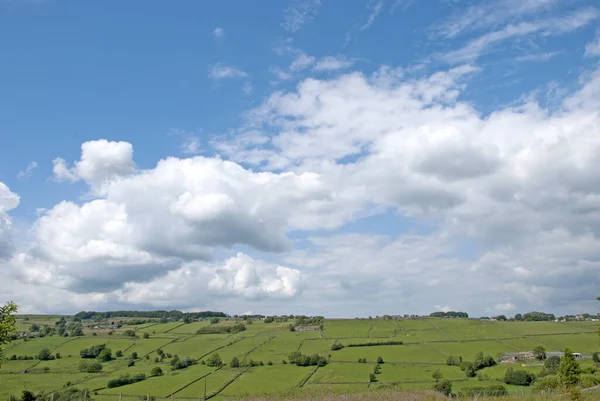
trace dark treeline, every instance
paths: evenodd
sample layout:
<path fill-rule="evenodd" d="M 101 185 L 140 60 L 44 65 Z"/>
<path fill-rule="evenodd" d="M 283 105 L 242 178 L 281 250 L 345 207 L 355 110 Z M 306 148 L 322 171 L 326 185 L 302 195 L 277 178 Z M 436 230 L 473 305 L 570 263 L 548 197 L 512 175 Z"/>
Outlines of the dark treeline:
<path fill-rule="evenodd" d="M 453 311 L 443 312 L 439 311 L 441 312 L 435 312 L 430 314 L 430 317 L 451 318 L 467 318 L 469 317 L 467 313 L 465 312 L 457 312 Z"/>
<path fill-rule="evenodd" d="M 163 318 L 176 320 L 180 320 L 186 317 L 189 317 L 193 319 L 215 317 L 221 317 L 226 318 L 229 316 L 223 312 L 207 311 L 186 313 L 175 310 L 172 311 L 159 310 L 155 311 L 110 311 L 104 312 L 84 311 L 80 312 L 73 316 L 74 319 L 87 320 L 96 318 L 105 319 L 109 319 L 121 317 L 153 318 Z"/>

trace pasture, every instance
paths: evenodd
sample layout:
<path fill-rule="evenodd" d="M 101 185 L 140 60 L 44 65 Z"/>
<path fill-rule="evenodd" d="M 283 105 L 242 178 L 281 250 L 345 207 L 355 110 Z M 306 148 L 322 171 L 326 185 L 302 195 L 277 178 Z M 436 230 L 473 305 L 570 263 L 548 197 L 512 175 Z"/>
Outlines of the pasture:
<path fill-rule="evenodd" d="M 0 369 L 0 401 L 12 395 L 19 397 L 22 390 L 50 392 L 71 386 L 88 389 L 95 399 L 116 400 L 121 394 L 129 399 L 149 395 L 158 399 L 198 399 L 203 397 L 205 388 L 208 396 L 217 400 L 332 388 L 336 390 L 374 389 L 386 384 L 397 383 L 403 388 L 417 388 L 430 389 L 434 381 L 432 373 L 437 370 L 459 388 L 498 383 L 508 368 L 521 365 L 503 364 L 481 370 L 487 379 L 467 378 L 458 367 L 445 365 L 449 354 L 471 360 L 479 351 L 496 357 L 505 352 L 529 351 L 540 345 L 553 352 L 569 346 L 574 352 L 589 354 L 600 350 L 599 339 L 593 322 L 495 322 L 466 319 L 421 318 L 393 320 L 373 319 L 326 319 L 322 331 L 290 331 L 288 327 L 292 321 L 265 323 L 259 319 L 246 326 L 246 330 L 237 333 L 197 334 L 198 330 L 210 326 L 232 328 L 235 322 L 222 320 L 214 325 L 208 320 L 189 323 L 177 322 L 124 325 L 118 329 L 87 328 L 83 337 L 49 337 L 15 341 L 4 348 L 7 359 Z M 80 350 L 101 344 L 112 350 L 113 360 L 102 363 L 102 371 L 95 373 L 80 372 Z M 327 366 L 297 366 L 288 362 L 288 355 L 296 350 L 306 355 L 318 354 L 328 359 Z M 146 380 L 108 389 L 107 381 L 126 375 L 145 374 Z M 54 324 L 60 317 L 44 316 L 29 316 L 27 320 L 19 319 L 19 328 L 27 328 L 34 324 Z M 53 354 L 60 353 L 61 359 L 42 361 L 36 359 L 22 360 L 27 356 L 35 358 L 42 348 L 48 348 Z M 171 362 L 176 357 L 191 357 L 195 364 L 173 371 Z M 206 360 L 218 353 L 225 365 L 220 367 L 207 365 Z M 372 383 L 370 377 L 378 357 L 382 357 L 381 371 Z M 527 369 L 535 373 L 542 371 L 539 364 L 528 362 Z M 159 366 L 164 374 L 152 377 L 151 370 Z M 376 345 L 386 341 L 403 341 L 401 345 Z M 240 361 L 241 367 L 230 367 L 233 357 Z M 125 330 L 135 330 L 136 337 L 124 336 Z M 345 347 L 337 350 L 330 349 L 335 342 Z M 246 366 L 252 359 L 258 366 Z M 123 356 L 115 357 L 116 351 L 121 351 Z M 592 364 L 588 359 L 581 364 Z"/>

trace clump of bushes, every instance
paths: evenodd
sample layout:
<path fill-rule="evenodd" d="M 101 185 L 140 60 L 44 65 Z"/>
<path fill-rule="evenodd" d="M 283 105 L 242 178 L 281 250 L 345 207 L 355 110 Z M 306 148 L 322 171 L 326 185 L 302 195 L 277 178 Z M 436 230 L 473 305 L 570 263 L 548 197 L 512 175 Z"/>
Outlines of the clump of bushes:
<path fill-rule="evenodd" d="M 100 345 L 95 345 L 89 348 L 81 349 L 80 354 L 81 358 L 97 358 L 100 354 L 106 347 L 106 344 L 98 344 Z"/>
<path fill-rule="evenodd" d="M 447 357 L 446 365 L 451 366 L 460 366 L 463 361 L 463 360 L 462 356 L 458 356 L 456 357 L 451 355 Z"/>
<path fill-rule="evenodd" d="M 172 359 L 170 363 L 172 368 L 172 370 L 177 370 L 186 368 L 190 365 L 195 364 L 195 360 L 187 356 L 180 359 L 178 356 L 177 356 Z M 213 365 L 208 365 L 211 366 Z"/>
<path fill-rule="evenodd" d="M 358 361 L 358 363 L 367 363 L 367 362 L 366 358 L 359 358 Z"/>
<path fill-rule="evenodd" d="M 204 361 L 207 366 L 212 367 L 220 367 L 223 363 L 222 359 L 221 358 L 218 353 L 216 353 L 211 355 Z"/>
<path fill-rule="evenodd" d="M 473 361 L 469 362 L 463 360 L 460 364 L 460 369 L 464 371 L 467 377 L 476 377 L 477 371 L 487 367 L 491 367 L 496 365 L 496 362 L 492 356 L 488 355 L 484 355 L 480 352 L 476 354 L 476 355 Z M 446 362 L 448 363 L 450 360 L 450 356 Z M 451 362 L 455 363 L 457 360 L 452 360 Z"/>
<path fill-rule="evenodd" d="M 344 348 L 344 345 L 341 343 L 333 343 L 330 348 L 334 351 L 339 350 Z"/>
<path fill-rule="evenodd" d="M 288 359 L 290 363 L 299 366 L 326 366 L 328 362 L 327 358 L 317 355 L 319 354 L 314 354 L 309 356 L 305 355 L 298 351 L 296 351 L 289 354 Z"/>
<path fill-rule="evenodd" d="M 444 379 L 435 383 L 433 386 L 433 390 L 441 393 L 447 396 L 451 395 L 452 389 L 452 385 L 451 381 L 447 379 Z"/>
<path fill-rule="evenodd" d="M 135 383 L 140 381 L 145 380 L 146 377 L 145 374 L 138 374 L 131 376 L 127 375 L 123 375 L 118 378 L 112 379 L 107 382 L 107 388 L 113 388 L 122 386 Z"/>
<path fill-rule="evenodd" d="M 81 361 L 79 365 L 79 369 L 81 372 L 88 373 L 96 373 L 102 371 L 102 365 L 98 362 L 93 362 Z"/>
<path fill-rule="evenodd" d="M 504 383 L 507 384 L 522 386 L 527 386 L 531 385 L 534 381 L 536 377 L 533 373 L 523 370 L 515 370 L 510 368 L 506 371 L 504 379 Z"/>

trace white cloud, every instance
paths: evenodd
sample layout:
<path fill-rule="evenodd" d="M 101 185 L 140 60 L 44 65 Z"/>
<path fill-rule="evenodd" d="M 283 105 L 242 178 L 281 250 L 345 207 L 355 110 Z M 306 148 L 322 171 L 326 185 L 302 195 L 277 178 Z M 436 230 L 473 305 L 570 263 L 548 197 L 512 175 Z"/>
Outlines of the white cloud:
<path fill-rule="evenodd" d="M 442 60 L 452 63 L 460 63 L 472 61 L 484 54 L 492 45 L 496 45 L 509 39 L 532 35 L 550 36 L 563 34 L 571 32 L 583 27 L 600 17 L 600 12 L 591 6 L 574 11 L 561 17 L 556 17 L 508 25 L 499 30 L 490 32 L 470 41 L 467 45 L 460 49 L 441 55 Z"/>
<path fill-rule="evenodd" d="M 333 57 L 335 56 L 327 56 L 318 60 L 315 65 L 313 69 L 316 71 L 332 71 L 349 68 L 353 65 L 355 61 L 347 58 L 343 56 Z"/>
<path fill-rule="evenodd" d="M 25 170 L 22 170 L 18 172 L 17 178 L 21 179 L 22 178 L 30 177 L 34 169 L 38 167 L 38 166 L 37 162 L 33 161 L 29 163 Z"/>
<path fill-rule="evenodd" d="M 517 307 L 513 304 L 508 302 L 506 303 L 497 304 L 496 307 L 495 305 L 496 310 L 503 312 L 511 312 L 515 310 L 516 308 Z"/>
<path fill-rule="evenodd" d="M 481 1 L 457 12 L 445 22 L 437 25 L 432 29 L 436 34 L 451 38 L 473 30 L 493 28 L 509 21 L 513 21 L 528 17 L 534 14 L 538 17 L 544 11 L 548 11 L 558 4 L 559 0 L 494 0 L 492 1 Z"/>
<path fill-rule="evenodd" d="M 237 68 L 220 63 L 216 63 L 211 69 L 208 75 L 214 79 L 240 78 L 248 77 L 248 73 Z"/>
<path fill-rule="evenodd" d="M 585 56 L 587 57 L 591 57 L 600 56 L 600 30 L 598 30 L 597 34 L 594 40 L 593 40 L 586 44 L 585 49 Z"/>
<path fill-rule="evenodd" d="M 246 81 L 242 87 L 242 92 L 246 95 L 250 95 L 253 91 L 253 87 L 251 83 Z"/>
<path fill-rule="evenodd" d="M 530 54 L 522 56 L 516 57 L 515 60 L 517 62 L 545 62 L 550 60 L 560 54 L 559 50 L 552 52 L 547 52 Z"/>
<path fill-rule="evenodd" d="M 130 143 L 119 141 L 115 142 L 102 139 L 101 140 L 89 141 L 82 144 L 81 149 L 81 159 L 75 163 L 73 167 L 69 168 L 64 159 L 60 158 L 53 159 L 53 170 L 56 179 L 60 181 L 68 180 L 75 181 L 81 179 L 96 187 L 116 177 L 124 177 L 136 172 L 136 167 L 133 161 L 133 148 Z"/>
<path fill-rule="evenodd" d="M 370 0 L 367 6 L 370 12 L 366 23 L 362 25 L 360 29 L 363 30 L 370 28 L 374 23 L 376 19 L 383 9 L 383 7 L 385 0 Z"/>
<path fill-rule="evenodd" d="M 4 183 L 0 182 L 0 264 L 3 259 L 11 256 L 14 250 L 14 247 L 11 234 L 11 227 L 12 221 L 8 213 L 10 211 L 16 208 L 20 202 L 19 196 L 11 191 Z"/>
<path fill-rule="evenodd" d="M 225 33 L 223 29 L 219 27 L 218 27 L 213 30 L 213 34 L 215 38 L 220 39 L 224 37 L 225 35 Z"/>
<path fill-rule="evenodd" d="M 183 143 L 182 142 L 181 149 L 182 153 L 187 154 L 196 154 L 201 153 L 203 149 L 202 148 L 199 138 L 198 138 L 194 136 L 189 136 L 191 137 L 186 138 Z"/>
<path fill-rule="evenodd" d="M 285 9 L 284 14 L 284 21 L 281 26 L 288 32 L 294 33 L 301 29 L 304 25 L 308 23 L 315 17 L 321 2 L 320 0 L 293 0 L 292 5 Z"/>
<path fill-rule="evenodd" d="M 308 55 L 303 52 L 299 52 L 297 56 L 293 61 L 290 66 L 290 71 L 300 71 L 305 69 L 311 66 L 315 61 L 315 57 L 311 56 Z"/>

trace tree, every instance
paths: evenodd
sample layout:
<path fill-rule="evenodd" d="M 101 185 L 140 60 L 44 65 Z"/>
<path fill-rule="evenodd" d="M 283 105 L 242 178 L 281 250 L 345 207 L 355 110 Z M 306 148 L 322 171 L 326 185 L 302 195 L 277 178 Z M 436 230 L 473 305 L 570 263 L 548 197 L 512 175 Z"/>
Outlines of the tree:
<path fill-rule="evenodd" d="M 574 356 L 570 349 L 571 348 L 565 348 L 563 357 L 561 360 L 559 369 L 558 373 L 560 382 L 563 387 L 567 389 L 574 387 L 578 383 L 581 370 L 579 363 L 576 361 Z"/>
<path fill-rule="evenodd" d="M 54 359 L 51 354 L 51 352 L 49 348 L 42 348 L 44 349 L 40 350 L 37 356 L 37 358 L 41 361 L 45 361 L 49 360 Z"/>
<path fill-rule="evenodd" d="M 519 313 L 520 314 L 516 314 L 514 318 L 515 321 L 523 321 L 523 316 Z"/>
<path fill-rule="evenodd" d="M 137 360 L 138 356 L 137 352 L 133 352 L 131 355 L 131 359 L 135 360 L 136 358 Z"/>
<path fill-rule="evenodd" d="M 546 352 L 544 347 L 542 346 L 538 346 L 533 349 L 533 352 L 536 359 L 541 360 L 547 359 L 546 358 Z"/>
<path fill-rule="evenodd" d="M 372 383 L 377 381 L 376 376 L 374 373 L 370 373 L 369 376 L 369 382 L 371 382 Z"/>
<path fill-rule="evenodd" d="M 240 362 L 238 358 L 237 357 L 233 357 L 230 363 L 230 367 L 235 368 L 241 367 L 240 366 Z"/>
<path fill-rule="evenodd" d="M 16 329 L 16 319 L 15 315 L 18 309 L 17 305 L 11 302 L 10 302 L 5 305 L 0 307 L 0 366 L 3 359 L 3 350 L 2 346 L 9 343 L 11 339 L 11 335 Z"/>
<path fill-rule="evenodd" d="M 380 356 L 378 356 L 376 362 L 378 363 L 376 364 L 380 364 L 384 363 L 384 361 L 382 357 Z"/>
<path fill-rule="evenodd" d="M 37 324 L 32 324 L 30 327 L 30 331 L 33 332 L 39 332 L 40 328 L 41 327 Z"/>
<path fill-rule="evenodd" d="M 213 324 L 218 324 L 220 321 L 221 320 L 217 317 L 213 317 L 215 318 L 211 318 L 210 323 Z"/>
<path fill-rule="evenodd" d="M 596 352 L 594 353 L 592 358 L 594 362 L 599 363 L 600 363 L 600 352 Z"/>
<path fill-rule="evenodd" d="M 444 379 L 434 384 L 433 389 L 436 391 L 448 396 L 451 394 L 452 390 L 452 384 L 448 379 Z"/>
<path fill-rule="evenodd" d="M 152 376 L 162 376 L 163 374 L 163 373 L 162 369 L 158 366 L 152 368 L 151 373 Z"/>
<path fill-rule="evenodd" d="M 146 331 L 143 335 L 144 340 L 145 339 L 149 339 L 150 338 L 150 334 L 147 332 Z"/>
<path fill-rule="evenodd" d="M 98 356 L 97 359 L 103 362 L 108 362 L 112 360 L 112 352 L 110 349 L 106 348 L 102 350 Z"/>
<path fill-rule="evenodd" d="M 223 363 L 221 358 L 218 353 L 217 353 L 210 355 L 206 360 L 206 365 L 210 367 L 218 367 L 222 365 Z"/>
<path fill-rule="evenodd" d="M 121 350 L 117 350 L 115 354 L 116 357 L 122 357 L 123 354 Z"/>
<path fill-rule="evenodd" d="M 432 374 L 432 378 L 437 382 L 440 382 L 438 381 L 444 377 L 439 369 L 436 369 Z"/>

